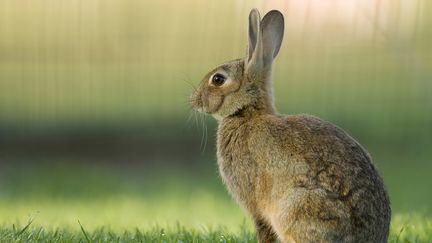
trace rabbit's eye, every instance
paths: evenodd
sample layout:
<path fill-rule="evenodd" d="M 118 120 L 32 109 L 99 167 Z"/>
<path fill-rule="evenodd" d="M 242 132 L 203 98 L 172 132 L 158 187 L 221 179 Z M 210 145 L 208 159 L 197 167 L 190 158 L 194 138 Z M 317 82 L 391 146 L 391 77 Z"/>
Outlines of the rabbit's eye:
<path fill-rule="evenodd" d="M 212 77 L 212 84 L 216 86 L 220 86 L 223 85 L 226 79 L 226 77 L 221 74 L 217 73 Z"/>

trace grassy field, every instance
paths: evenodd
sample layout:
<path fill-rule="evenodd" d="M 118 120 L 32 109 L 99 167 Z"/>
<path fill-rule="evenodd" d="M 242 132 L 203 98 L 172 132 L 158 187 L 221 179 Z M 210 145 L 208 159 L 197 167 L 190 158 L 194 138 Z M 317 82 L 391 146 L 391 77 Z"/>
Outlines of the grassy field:
<path fill-rule="evenodd" d="M 37 166 L 25 164 L 6 167 L 2 168 L 0 183 L 2 193 L 0 197 L 0 241 L 9 242 L 127 242 L 255 242 L 254 233 L 251 221 L 227 194 L 214 167 L 209 166 L 213 161 L 208 159 L 208 163 L 194 169 L 193 175 L 188 169 L 172 167 L 162 170 L 136 166 L 126 169 L 122 166 L 78 165 L 59 163 L 41 163 Z M 383 174 L 392 200 L 393 215 L 391 229 L 390 242 L 432 242 L 432 217 L 430 209 L 432 197 L 428 191 L 427 177 L 429 169 L 421 172 L 401 166 L 397 172 Z M 405 178 L 405 184 L 400 183 L 400 178 Z M 390 170 L 382 166 L 383 171 Z"/>
<path fill-rule="evenodd" d="M 74 229 L 46 229 L 42 227 L 32 227 L 30 223 L 22 227 L 13 226 L 11 227 L 2 227 L 0 230 L 0 241 L 3 242 L 256 242 L 254 233 L 247 227 L 239 226 L 239 230 L 236 234 L 225 228 L 211 228 L 191 229 L 178 225 L 166 228 L 156 226 L 145 230 L 138 228 L 121 232 L 111 230 L 108 228 L 101 228 L 91 231 L 87 231 L 83 225 L 78 222 Z M 409 243 L 421 243 L 432 242 L 432 220 L 414 216 L 397 215 L 392 223 L 389 243 L 400 243 L 404 242 Z"/>

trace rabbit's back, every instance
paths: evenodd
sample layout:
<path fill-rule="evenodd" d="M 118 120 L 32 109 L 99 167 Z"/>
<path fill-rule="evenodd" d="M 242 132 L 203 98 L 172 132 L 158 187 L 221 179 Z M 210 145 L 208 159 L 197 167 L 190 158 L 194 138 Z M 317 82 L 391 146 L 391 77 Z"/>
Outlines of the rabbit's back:
<path fill-rule="evenodd" d="M 340 238 L 341 241 L 365 241 L 382 242 L 386 241 L 390 216 L 389 200 L 382 181 L 367 152 L 352 138 L 341 129 L 327 122 L 315 117 L 307 115 L 302 115 L 278 117 L 269 115 L 259 117 L 251 121 L 248 142 L 248 146 L 252 159 L 258 166 L 258 184 L 258 193 L 265 190 L 262 185 L 271 185 L 271 192 L 260 207 L 272 211 L 280 212 L 282 210 L 276 207 L 280 204 L 293 209 L 289 212 L 291 220 L 304 218 L 308 215 L 327 222 L 334 227 L 331 231 L 343 230 L 350 238 Z M 335 242 L 341 236 L 334 235 Z M 258 198 L 266 198 L 262 194 Z M 270 178 L 265 181 L 261 178 Z M 305 232 L 306 228 L 299 231 Z"/>

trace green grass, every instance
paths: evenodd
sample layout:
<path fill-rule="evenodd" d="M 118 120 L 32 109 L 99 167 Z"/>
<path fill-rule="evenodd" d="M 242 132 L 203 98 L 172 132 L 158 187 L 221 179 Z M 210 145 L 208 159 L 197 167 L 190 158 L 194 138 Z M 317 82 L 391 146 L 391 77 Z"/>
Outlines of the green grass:
<path fill-rule="evenodd" d="M 193 171 L 172 166 L 162 169 L 160 165 L 157 170 L 144 166 L 132 166 L 132 167 L 96 164 L 91 166 L 87 164 L 60 163 L 19 164 L 6 166 L 1 169 L 0 184 L 0 242 L 255 242 L 254 229 L 251 221 L 229 196 L 218 178 L 215 168 L 209 165 L 213 160 L 207 160 L 209 164 L 198 166 Z M 432 216 L 430 212 L 431 196 L 428 192 L 427 183 L 427 168 L 420 169 L 416 164 L 411 164 L 412 168 L 401 166 L 400 161 L 389 157 L 394 164 L 381 167 L 392 200 L 393 214 L 391 227 L 390 242 L 432 242 Z M 407 159 L 400 156 L 400 160 Z M 403 182 L 399 178 L 406 178 Z"/>
<path fill-rule="evenodd" d="M 178 223 L 174 226 L 168 227 L 155 226 L 146 228 L 141 228 L 133 227 L 123 231 L 119 231 L 113 230 L 108 227 L 101 227 L 94 230 L 87 230 L 84 224 L 79 221 L 73 226 L 66 228 L 62 227 L 51 229 L 33 225 L 33 218 L 26 225 L 12 225 L 0 227 L 0 241 L 3 242 L 257 242 L 253 230 L 249 227 L 245 225 L 238 225 L 238 231 L 234 233 L 224 226 L 213 227 L 187 228 Z M 432 218 L 426 219 L 418 215 L 396 215 L 392 222 L 389 242 L 394 243 L 410 242 L 415 243 L 432 242 Z"/>
<path fill-rule="evenodd" d="M 78 220 L 90 230 L 94 230 L 100 227 L 109 227 L 114 230 L 121 230 L 135 228 L 147 228 L 155 225 L 168 226 L 175 222 L 179 222 L 186 227 L 198 228 L 204 225 L 208 226 L 223 225 L 231 229 L 235 229 L 241 224 L 251 225 L 242 211 L 232 200 L 226 192 L 214 168 L 197 165 L 193 171 L 183 168 L 178 168 L 173 164 L 165 169 L 159 164 L 157 169 L 137 166 L 127 169 L 125 165 L 120 166 L 94 165 L 82 165 L 39 163 L 38 165 L 24 164 L 2 168 L 0 175 L 0 225 L 24 224 L 30 218 L 34 218 L 36 224 L 45 228 L 53 229 L 59 227 L 74 227 Z"/>
<path fill-rule="evenodd" d="M 66 230 L 62 229 L 50 230 L 45 230 L 41 227 L 37 227 L 0 229 L 0 240 L 3 242 L 255 242 L 255 235 L 249 230 L 245 229 L 236 234 L 232 233 L 223 229 L 202 229 L 198 230 L 185 228 L 179 225 L 170 229 L 166 229 L 159 227 L 154 227 L 145 231 L 138 229 L 130 230 L 119 233 L 111 231 L 105 228 L 101 228 L 91 232 L 86 231 L 84 226 L 79 225 L 80 229 L 74 230 Z"/>

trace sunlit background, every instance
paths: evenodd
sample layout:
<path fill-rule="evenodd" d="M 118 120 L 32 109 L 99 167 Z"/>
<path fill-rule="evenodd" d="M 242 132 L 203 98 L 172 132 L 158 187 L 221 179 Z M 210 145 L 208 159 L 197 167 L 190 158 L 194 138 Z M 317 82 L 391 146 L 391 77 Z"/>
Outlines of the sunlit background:
<path fill-rule="evenodd" d="M 181 224 L 197 228 L 223 225 L 234 231 L 242 224 L 250 225 L 250 221 L 226 193 L 217 172 L 214 143 L 216 123 L 211 117 L 203 117 L 192 112 L 188 104 L 188 96 L 192 89 L 211 68 L 225 61 L 243 56 L 246 49 L 247 17 L 251 8 L 257 7 L 262 14 L 272 9 L 278 9 L 285 14 L 285 37 L 274 67 L 274 90 L 279 113 L 310 113 L 330 121 L 345 129 L 368 149 L 381 173 L 389 191 L 394 215 L 419 214 L 429 216 L 432 211 L 432 139 L 432 2 L 425 0 L 226 0 L 212 1 L 190 0 L 181 1 L 47 0 L 0 0 L 0 225 L 8 225 L 34 219 L 34 224 L 50 227 L 78 227 L 77 220 L 90 229 L 106 226 L 116 230 L 138 227 Z"/>

